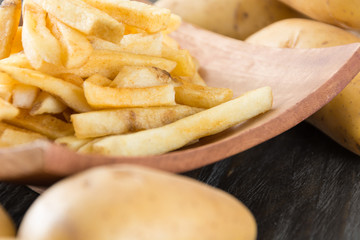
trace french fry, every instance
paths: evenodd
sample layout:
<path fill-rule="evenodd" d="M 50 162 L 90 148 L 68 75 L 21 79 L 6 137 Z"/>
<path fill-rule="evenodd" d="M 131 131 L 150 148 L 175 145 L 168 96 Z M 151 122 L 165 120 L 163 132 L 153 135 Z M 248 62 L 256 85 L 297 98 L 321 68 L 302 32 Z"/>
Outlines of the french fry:
<path fill-rule="evenodd" d="M 180 49 L 180 46 L 178 42 L 174 39 L 170 37 L 170 36 L 163 32 L 163 45 L 167 45 L 165 46 L 175 49 Z"/>
<path fill-rule="evenodd" d="M 62 115 L 62 117 L 66 122 L 70 123 L 71 121 L 71 115 L 75 113 L 70 109 L 68 108 L 64 110 L 61 115 Z"/>
<path fill-rule="evenodd" d="M 61 57 L 61 47 L 59 41 L 52 35 L 50 31 L 46 26 L 46 12 L 42 9 L 30 1 L 25 1 L 24 6 L 24 18 L 22 32 L 22 42 L 25 54 L 29 61 L 32 67 L 36 69 L 41 69 L 45 63 L 49 63 L 58 66 L 62 66 Z"/>
<path fill-rule="evenodd" d="M 138 34 L 133 34 L 125 35 L 122 40 L 120 46 L 122 49 L 121 51 L 132 53 L 139 54 L 154 56 L 161 57 L 162 53 L 163 34 L 160 33 L 156 34 L 152 34 L 136 33 Z"/>
<path fill-rule="evenodd" d="M 141 88 L 113 88 L 111 87 L 98 85 L 98 80 L 95 79 L 103 77 L 99 75 L 94 75 L 86 80 L 83 85 L 84 89 L 85 96 L 90 106 L 97 109 L 111 108 L 132 107 L 140 107 L 163 106 L 171 106 L 175 105 L 175 96 L 174 87 L 171 85 L 167 85 L 151 87 Z"/>
<path fill-rule="evenodd" d="M 91 83 L 96 85 L 105 87 L 110 86 L 110 85 L 112 82 L 111 80 L 99 74 L 96 74 L 92 76 L 87 79 L 86 78 L 86 82 Z"/>
<path fill-rule="evenodd" d="M 3 0 L 0 6 L 0 59 L 6 58 L 10 55 L 11 51 L 12 44 L 14 40 L 16 34 L 20 19 L 21 13 L 21 0 Z"/>
<path fill-rule="evenodd" d="M 12 125 L 5 123 L 1 121 L 0 122 L 0 136 L 6 129 L 10 129 L 19 131 L 23 130 L 24 131 L 30 131 L 28 130 L 22 129 Z"/>
<path fill-rule="evenodd" d="M 89 41 L 86 36 L 82 33 L 64 24 L 51 15 L 48 15 L 48 20 L 50 24 L 52 31 L 55 36 L 59 41 L 62 47 L 62 59 L 63 65 L 67 68 L 76 68 L 80 67 L 86 63 L 89 58 L 91 54 L 93 49 Z"/>
<path fill-rule="evenodd" d="M 67 107 L 66 105 L 48 93 L 46 92 L 41 92 L 36 99 L 31 109 L 30 114 L 30 115 L 51 114 L 58 114 L 63 112 Z"/>
<path fill-rule="evenodd" d="M 24 140 L 31 138 L 31 136 L 36 138 L 36 140 L 39 139 L 48 139 L 43 135 L 39 134 L 29 130 L 20 128 L 3 122 L 0 122 L 0 147 L 9 147 L 24 143 L 25 142 Z M 20 134 L 24 134 L 22 137 L 18 134 L 20 131 Z M 22 139 L 22 138 L 25 134 L 25 139 Z"/>
<path fill-rule="evenodd" d="M 27 110 L 20 110 L 19 114 L 14 118 L 4 120 L 5 122 L 16 126 L 22 128 L 39 133 L 53 139 L 66 136 L 73 135 L 74 131 L 72 124 L 63 121 L 51 115 L 46 114 L 42 115 L 31 116 Z"/>
<path fill-rule="evenodd" d="M 180 16 L 175 14 L 171 14 L 169 22 L 167 27 L 164 31 L 163 29 L 163 33 L 168 34 L 172 33 L 173 32 L 177 29 L 178 29 L 182 22 L 182 20 Z"/>
<path fill-rule="evenodd" d="M 12 54 L 10 57 L 0 60 L 0 65 L 8 65 L 10 66 L 34 70 L 34 69 L 24 53 L 22 52 L 18 52 L 20 53 Z M 66 68 L 62 66 L 58 66 L 44 62 L 42 62 L 42 64 L 39 69 L 37 69 L 38 72 L 43 73 L 54 76 L 65 74 L 70 72 L 72 70 L 66 69 Z"/>
<path fill-rule="evenodd" d="M 91 153 L 102 154 L 112 156 L 140 156 L 160 154 L 180 148 L 192 141 L 206 136 L 218 133 L 228 128 L 267 111 L 272 107 L 272 92 L 270 87 L 264 87 L 249 92 L 235 99 L 222 104 L 210 109 L 192 115 L 162 127 L 142 131 L 130 134 L 110 136 L 95 140 L 79 149 L 79 153 Z"/>
<path fill-rule="evenodd" d="M 0 120 L 11 119 L 15 118 L 19 113 L 19 109 L 15 107 L 8 102 L 0 98 Z"/>
<path fill-rule="evenodd" d="M 6 101 L 6 102 L 10 102 L 12 97 L 13 85 L 10 85 L 0 84 L 0 98 Z"/>
<path fill-rule="evenodd" d="M 124 66 L 142 66 L 155 67 L 170 72 L 176 67 L 177 63 L 173 61 L 160 57 L 151 56 L 108 50 L 94 50 L 86 63 L 79 68 L 69 69 L 59 66 L 44 64 L 41 67 L 41 72 L 54 76 L 58 76 L 64 74 L 73 74 L 83 78 L 87 78 L 95 74 L 100 74 L 111 79 L 115 78 L 118 73 L 120 68 Z M 20 53 L 12 55 L 8 58 L 0 60 L 0 65 L 6 65 L 30 69 L 32 68 L 24 54 Z"/>
<path fill-rule="evenodd" d="M 83 146 L 93 140 L 94 139 L 88 138 L 90 139 L 80 139 L 74 136 L 64 136 L 66 137 L 57 138 L 55 141 L 55 143 L 66 146 L 67 147 L 72 150 L 76 151 Z"/>
<path fill-rule="evenodd" d="M 18 26 L 20 27 L 17 27 L 17 31 L 14 38 L 11 48 L 11 53 L 10 53 L 11 55 L 14 54 L 18 53 L 22 51 L 23 51 L 22 38 L 22 26 Z"/>
<path fill-rule="evenodd" d="M 158 86 L 169 84 L 173 84 L 174 83 L 169 73 L 160 69 L 153 67 L 145 67 L 129 66 L 125 66 L 120 69 L 118 74 L 114 80 L 110 83 L 109 87 L 126 88 L 138 88 Z"/>
<path fill-rule="evenodd" d="M 150 34 L 152 35 L 142 33 L 133 34 L 125 35 L 124 36 L 120 44 L 115 44 L 105 40 L 92 36 L 88 37 L 94 49 L 101 50 L 108 50 L 117 51 L 138 54 L 161 57 L 162 51 L 162 41 L 163 35 L 159 33 L 160 34 Z"/>
<path fill-rule="evenodd" d="M 80 147 L 77 151 L 79 153 L 85 154 L 89 154 L 90 152 L 90 154 L 94 152 L 93 147 L 93 146 L 96 142 L 101 140 L 101 138 L 95 138 L 95 139 L 87 143 Z M 0 146 L 2 145 L 0 141 Z"/>
<path fill-rule="evenodd" d="M 0 73 L 0 98 L 8 102 L 10 102 L 12 97 L 12 92 L 14 88 L 15 84 L 17 84 L 17 82 L 11 78 L 8 74 L 1 72 Z"/>
<path fill-rule="evenodd" d="M 21 52 L 19 53 L 14 54 L 7 58 L 0 60 L 0 65 L 8 65 L 21 68 L 33 69 L 29 61 L 24 53 Z"/>
<path fill-rule="evenodd" d="M 14 54 L 7 58 L 0 60 L 0 65 L 5 65 L 22 68 L 27 69 L 35 70 L 32 66 L 30 62 L 27 58 L 25 54 L 23 52 L 19 52 L 19 53 Z M 44 62 L 43 61 L 40 67 L 40 69 L 36 69 L 38 72 L 46 74 L 53 76 L 56 76 L 64 74 L 70 74 L 71 70 L 66 68 L 62 66 L 58 66 Z"/>
<path fill-rule="evenodd" d="M 195 84 L 203 86 L 207 86 L 207 85 L 205 81 L 201 76 L 197 70 L 196 72 L 191 81 L 192 81 L 193 84 Z"/>
<path fill-rule="evenodd" d="M 129 1 L 107 0 L 85 0 L 83 1 L 105 12 L 120 22 L 124 23 L 131 26 L 142 29 L 149 33 L 156 33 L 161 31 L 167 29 L 170 22 L 171 12 L 167 9 L 158 7 L 135 1 Z"/>
<path fill-rule="evenodd" d="M 185 82 L 194 84 L 203 86 L 207 86 L 206 82 L 204 80 L 198 72 L 196 71 L 194 76 L 192 77 L 180 77 L 181 80 Z"/>
<path fill-rule="evenodd" d="M 125 24 L 124 25 L 125 27 L 124 36 L 130 34 L 144 33 L 148 33 L 144 30 L 139 28 L 136 28 L 136 27 Z"/>
<path fill-rule="evenodd" d="M 13 79 L 7 74 L 3 72 L 0 72 L 0 84 L 5 85 L 14 85 L 18 83 L 18 82 Z"/>
<path fill-rule="evenodd" d="M 175 98 L 177 103 L 195 107 L 206 108 L 210 108 L 231 100 L 233 96 L 232 90 L 227 88 L 218 88 L 193 84 L 184 82 L 182 85 L 175 87 Z"/>
<path fill-rule="evenodd" d="M 91 108 L 88 104 L 84 96 L 83 89 L 75 85 L 58 78 L 53 77 L 33 70 L 15 67 L 7 65 L 0 65 L 0 71 L 7 73 L 11 77 L 17 81 L 21 83 L 37 87 L 55 96 L 59 97 L 63 101 L 71 108 L 79 112 L 86 112 L 91 110 Z"/>
<path fill-rule="evenodd" d="M 134 66 L 143 66 L 156 67 L 165 71 L 170 72 L 176 67 L 176 62 L 159 57 L 150 56 L 128 53 L 116 51 L 102 50 L 94 50 L 87 63 L 83 66 L 77 69 L 64 70 L 65 72 L 74 74 L 79 76 L 85 78 L 89 77 L 95 74 L 100 74 L 107 77 L 111 79 L 115 78 L 119 71 L 119 68 L 123 66 L 133 65 Z"/>
<path fill-rule="evenodd" d="M 84 80 L 79 76 L 74 74 L 68 73 L 65 73 L 61 74 L 57 76 L 55 77 L 57 77 L 64 80 L 77 86 L 82 87 Z"/>
<path fill-rule="evenodd" d="M 93 35 L 106 40 L 116 43 L 120 43 L 123 36 L 124 30 L 123 24 L 117 21 L 105 13 L 87 4 L 81 0 L 31 0 L 43 8 L 47 12 L 55 17 L 67 25 L 87 35 Z"/>
<path fill-rule="evenodd" d="M 181 105 L 170 107 L 129 108 L 110 110 L 96 111 L 78 114 L 74 114 L 70 117 L 74 127 L 76 137 L 81 138 L 91 138 L 137 131 L 159 127 L 196 113 L 201 111 L 204 109 L 190 107 Z"/>
<path fill-rule="evenodd" d="M 118 51 L 122 51 L 123 49 L 120 44 L 116 44 L 112 42 L 108 41 L 105 40 L 94 36 L 88 36 L 88 39 L 93 48 L 93 49 L 98 50 L 103 50 Z"/>
<path fill-rule="evenodd" d="M 192 77 L 195 75 L 196 69 L 196 65 L 192 57 L 188 51 L 186 50 L 180 49 L 176 49 L 169 47 L 165 44 L 162 49 L 162 56 L 167 59 L 174 61 L 178 64 L 176 66 L 171 73 L 172 75 L 179 76 Z"/>
<path fill-rule="evenodd" d="M 40 139 L 44 140 L 48 140 L 45 136 L 38 133 L 28 131 L 11 129 L 12 128 L 9 128 L 5 130 L 4 131 L 0 137 L 0 142 L 5 144 L 10 147 L 10 146 L 14 146 L 33 142 Z"/>
<path fill-rule="evenodd" d="M 30 109 L 32 107 L 35 100 L 39 92 L 39 88 L 30 85 L 20 84 L 16 84 L 13 89 L 12 100 L 12 102 L 13 106 L 26 109 Z"/>

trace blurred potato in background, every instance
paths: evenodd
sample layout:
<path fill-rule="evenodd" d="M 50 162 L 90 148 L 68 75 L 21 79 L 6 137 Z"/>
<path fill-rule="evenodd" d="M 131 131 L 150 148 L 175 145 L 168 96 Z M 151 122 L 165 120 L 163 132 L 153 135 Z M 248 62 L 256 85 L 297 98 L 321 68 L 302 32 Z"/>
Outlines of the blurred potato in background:
<path fill-rule="evenodd" d="M 242 40 L 258 30 L 278 20 L 293 17 L 300 17 L 302 15 L 276 0 L 158 0 L 154 5 L 171 9 L 173 13 L 177 14 L 183 18 L 183 20 L 209 30 L 225 35 Z"/>

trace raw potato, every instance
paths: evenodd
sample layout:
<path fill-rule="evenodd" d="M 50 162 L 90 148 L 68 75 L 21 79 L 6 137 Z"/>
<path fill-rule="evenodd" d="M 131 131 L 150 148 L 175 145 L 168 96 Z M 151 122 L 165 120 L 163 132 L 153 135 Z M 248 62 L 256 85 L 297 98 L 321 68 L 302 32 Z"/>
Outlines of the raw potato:
<path fill-rule="evenodd" d="M 114 165 L 89 170 L 57 183 L 37 199 L 28 211 L 25 216 L 19 230 L 19 238 L 42 240 L 57 239 L 76 239 L 97 240 L 101 239 L 114 240 L 126 240 L 130 239 L 143 240 L 240 240 L 244 239 L 251 240 L 256 238 L 256 223 L 250 211 L 240 202 L 229 194 L 188 178 L 147 168 L 128 165 Z M 62 200 L 66 195 L 66 201 Z"/>
<path fill-rule="evenodd" d="M 299 14 L 276 0 L 159 0 L 154 4 L 158 6 L 168 8 L 174 13 L 182 17 L 184 21 L 190 22 L 206 29 L 238 39 L 244 39 L 253 33 L 270 24 L 278 20 L 293 17 L 299 17 Z"/>
<path fill-rule="evenodd" d="M 288 19 L 273 24 L 253 35 L 246 40 L 247 42 L 275 47 L 298 48 L 311 48 L 328 47 L 358 42 L 360 42 L 360 38 L 340 28 L 311 20 L 299 19 Z M 360 74 L 358 74 L 344 90 L 329 103 L 324 107 L 308 119 L 312 124 L 324 132 L 343 146 L 360 156 L 360 97 L 359 93 L 360 89 Z"/>
<path fill-rule="evenodd" d="M 15 236 L 15 227 L 12 221 L 8 215 L 5 211 L 5 210 L 0 204 L 0 238 L 3 237 L 10 237 Z"/>
<path fill-rule="evenodd" d="M 314 19 L 342 27 L 360 29 L 360 2 L 357 0 L 313 0 L 309 1 L 299 0 L 280 0 L 280 1 L 309 16 Z"/>

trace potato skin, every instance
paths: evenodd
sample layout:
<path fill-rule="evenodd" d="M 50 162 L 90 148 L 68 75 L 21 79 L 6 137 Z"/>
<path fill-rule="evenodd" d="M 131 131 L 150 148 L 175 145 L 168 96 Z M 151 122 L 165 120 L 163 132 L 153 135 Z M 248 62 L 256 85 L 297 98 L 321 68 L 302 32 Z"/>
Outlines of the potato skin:
<path fill-rule="evenodd" d="M 243 40 L 248 36 L 266 26 L 278 20 L 293 17 L 300 17 L 300 14 L 292 10 L 276 0 L 160 0 L 155 3 L 158 6 L 168 8 L 173 12 L 179 15 L 186 21 L 215 32 L 235 38 Z"/>
<path fill-rule="evenodd" d="M 298 11 L 314 19 L 327 23 L 347 28 L 360 29 L 360 4 L 358 0 L 313 0 L 309 1 L 299 0 L 279 0 L 282 2 L 292 7 Z"/>
<path fill-rule="evenodd" d="M 249 37 L 246 42 L 276 47 L 297 48 L 313 48 L 328 47 L 353 43 L 360 42 L 360 38 L 355 35 L 340 28 L 311 20 L 299 19 L 286 19 L 273 24 L 265 28 Z M 342 92 L 321 109 L 307 120 L 340 144 L 360 156 L 360 74 L 359 73 L 348 85 Z"/>
<path fill-rule="evenodd" d="M 4 208 L 0 205 L 0 238 L 3 237 L 14 237 L 15 235 L 15 227 L 12 221 L 9 216 L 6 212 Z"/>
<path fill-rule="evenodd" d="M 101 239 L 132 240 L 230 240 L 256 239 L 256 222 L 246 207 L 236 199 L 230 195 L 188 178 L 147 168 L 128 165 L 111 166 L 96 168 L 59 182 L 39 197 L 26 214 L 19 230 L 20 239 L 57 240 L 78 239 L 97 240 Z"/>

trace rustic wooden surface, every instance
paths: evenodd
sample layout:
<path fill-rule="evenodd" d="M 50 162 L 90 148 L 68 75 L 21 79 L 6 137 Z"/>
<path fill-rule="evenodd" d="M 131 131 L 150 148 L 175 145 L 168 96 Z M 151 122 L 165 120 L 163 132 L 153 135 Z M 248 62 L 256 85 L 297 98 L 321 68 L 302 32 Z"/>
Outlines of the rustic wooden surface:
<path fill-rule="evenodd" d="M 269 141 L 249 150 L 209 166 L 186 173 L 184 174 L 224 190 L 232 194 L 247 205 L 256 217 L 259 233 L 258 239 L 300 239 L 334 240 L 343 239 L 360 239 L 360 158 L 339 146 L 319 131 L 307 123 L 302 123 L 292 129 Z M 0 183 L 0 201 L 10 213 L 18 225 L 25 212 L 38 195 L 26 187 L 12 184 Z"/>

